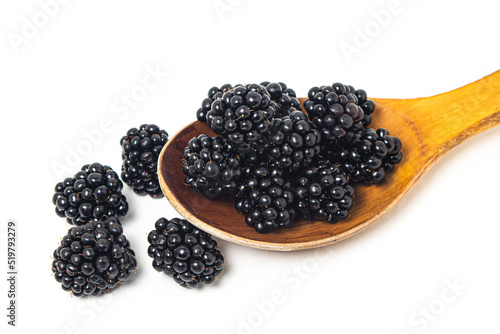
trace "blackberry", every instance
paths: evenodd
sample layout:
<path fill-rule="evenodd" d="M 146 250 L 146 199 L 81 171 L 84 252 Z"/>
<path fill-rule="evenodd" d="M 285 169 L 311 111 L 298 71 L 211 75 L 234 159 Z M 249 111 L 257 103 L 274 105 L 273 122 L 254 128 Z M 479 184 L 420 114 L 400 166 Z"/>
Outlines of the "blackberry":
<path fill-rule="evenodd" d="M 290 182 L 286 181 L 283 171 L 279 168 L 269 167 L 265 165 L 261 165 L 244 169 L 244 182 L 240 183 L 240 188 L 235 201 L 235 207 L 238 212 L 245 215 L 245 220 L 248 226 L 253 228 L 259 233 L 266 233 L 281 227 L 287 226 L 295 216 L 295 210 L 293 204 L 293 195 Z"/>
<path fill-rule="evenodd" d="M 277 109 L 276 103 L 272 101 L 268 92 L 263 86 L 256 84 L 249 84 L 247 85 L 238 85 L 224 93 L 220 98 L 215 99 L 211 106 L 211 110 L 207 112 L 207 122 L 210 128 L 217 134 L 229 139 L 233 144 L 237 145 L 239 152 L 247 152 L 260 138 L 262 134 L 268 133 L 269 129 L 269 125 Z"/>
<path fill-rule="evenodd" d="M 301 111 L 300 101 L 296 97 L 296 92 L 292 89 L 287 87 L 287 85 L 281 82 L 277 83 L 271 83 L 266 81 L 261 83 L 260 85 L 265 87 L 270 95 L 272 101 L 274 101 L 277 105 L 277 109 L 275 113 L 275 117 L 281 117 L 288 116 L 291 112 L 296 110 Z"/>
<path fill-rule="evenodd" d="M 163 194 L 159 185 L 157 171 L 157 163 L 159 155 L 163 147 L 168 142 L 168 134 L 165 130 L 161 130 L 157 125 L 151 124 L 143 124 L 138 128 L 132 128 L 128 130 L 126 135 L 121 138 L 120 143 L 122 147 L 122 167 L 121 178 L 127 185 L 131 186 L 134 192 L 139 195 L 148 195 L 154 198 L 162 198 Z"/>
<path fill-rule="evenodd" d="M 218 136 L 212 137 L 203 134 L 191 139 L 184 151 L 183 171 L 185 175 L 185 184 L 193 189 L 209 198 L 215 198 L 222 196 L 233 195 L 237 188 L 237 183 L 241 175 L 240 164 L 240 160 L 235 148 L 229 141 Z"/>
<path fill-rule="evenodd" d="M 314 127 L 320 130 L 323 142 L 330 146 L 350 142 L 356 133 L 363 130 L 363 123 L 365 120 L 365 112 L 363 108 L 358 105 L 359 101 L 355 89 L 351 86 L 347 86 L 340 83 L 335 83 L 330 86 L 314 87 L 309 90 L 308 97 L 304 102 L 304 108 L 308 115 Z"/>
<path fill-rule="evenodd" d="M 327 161 L 317 161 L 314 167 L 306 167 L 296 174 L 296 183 L 294 189 L 295 203 L 296 209 L 298 214 L 307 219 L 312 219 L 327 220 L 335 224 L 339 220 L 348 217 L 348 213 L 353 204 L 354 189 L 349 183 L 348 176 L 344 173 L 335 165 Z"/>
<path fill-rule="evenodd" d="M 111 167 L 96 163 L 88 165 L 84 165 L 79 172 L 72 177 L 68 177 L 62 182 L 57 183 L 55 187 L 55 192 L 53 196 L 53 203 L 56 207 L 55 210 L 57 215 L 61 217 L 65 217 L 68 223 L 73 225 L 80 226 L 85 224 L 92 219 L 101 219 L 109 217 L 126 215 L 128 211 L 128 203 L 125 196 L 122 193 L 123 183 Z"/>
<path fill-rule="evenodd" d="M 335 153 L 336 159 L 340 162 L 342 170 L 348 174 L 354 182 L 358 182 L 366 184 L 379 183 L 385 179 L 385 176 L 393 171 L 395 165 L 402 161 L 402 142 L 396 137 L 391 137 L 388 131 L 382 127 L 377 130 L 369 128 L 356 136 L 351 145 L 338 152 Z"/>
<path fill-rule="evenodd" d="M 225 84 L 220 87 L 220 88 L 215 86 L 209 89 L 208 93 L 207 94 L 207 98 L 206 98 L 202 101 L 201 106 L 197 111 L 196 114 L 198 121 L 202 122 L 206 122 L 206 118 L 207 112 L 211 110 L 211 105 L 215 99 L 222 97 L 223 93 L 224 93 L 233 87 L 229 84 Z"/>
<path fill-rule="evenodd" d="M 148 249 L 148 254 L 153 260 L 152 264 L 154 269 L 167 275 L 172 277 L 180 285 L 187 288 L 196 288 L 203 284 L 209 284 L 213 282 L 223 269 L 224 265 L 224 258 L 217 248 L 218 244 L 209 234 L 197 228 L 184 219 L 175 218 L 168 220 L 164 218 L 159 218 L 155 224 L 155 229 L 150 232 L 148 236 L 148 241 L 150 245 Z"/>
<path fill-rule="evenodd" d="M 292 171 L 296 170 L 302 166 L 310 165 L 313 159 L 320 151 L 320 133 L 317 129 L 313 129 L 311 124 L 304 113 L 300 111 L 292 111 L 288 116 L 273 119 L 271 124 L 267 150 L 266 151 L 270 158 L 270 163 L 278 167 Z"/>
<path fill-rule="evenodd" d="M 62 284 L 63 290 L 71 292 L 75 296 L 96 296 L 109 292 L 127 282 L 131 274 L 135 272 L 137 265 L 134 252 L 130 247 L 129 241 L 123 234 L 123 227 L 116 217 L 110 217 L 104 221 L 94 220 L 80 227 L 72 227 L 62 239 L 59 247 L 54 251 L 53 256 L 52 270 L 55 276 L 56 281 Z"/>

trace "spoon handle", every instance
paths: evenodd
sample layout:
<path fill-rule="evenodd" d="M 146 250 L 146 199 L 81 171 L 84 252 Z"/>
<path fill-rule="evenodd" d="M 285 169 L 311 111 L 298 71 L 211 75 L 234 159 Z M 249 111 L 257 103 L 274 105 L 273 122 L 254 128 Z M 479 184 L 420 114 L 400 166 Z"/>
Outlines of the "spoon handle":
<path fill-rule="evenodd" d="M 436 160 L 443 154 L 463 141 L 500 123 L 500 71 L 496 71 L 486 77 L 462 87 L 445 93 L 429 97 L 410 99 L 379 99 L 383 104 L 404 116 L 412 126 L 418 135 L 422 150 L 431 160 Z"/>

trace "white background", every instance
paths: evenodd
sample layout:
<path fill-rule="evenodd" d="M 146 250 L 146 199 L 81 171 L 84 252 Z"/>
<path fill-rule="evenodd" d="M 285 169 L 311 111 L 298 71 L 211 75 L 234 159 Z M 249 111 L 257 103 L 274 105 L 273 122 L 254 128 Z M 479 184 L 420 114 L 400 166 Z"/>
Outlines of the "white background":
<path fill-rule="evenodd" d="M 381 26 L 373 15 L 393 8 L 389 0 L 365 1 L 272 1 L 259 0 L 153 1 L 72 1 L 47 8 L 52 15 L 43 14 L 43 4 L 53 1 L 9 1 L 0 3 L 0 111 L 2 128 L 1 174 L 1 235 L 0 315 L 2 332 L 73 333 L 158 331 L 192 333 L 444 333 L 499 332 L 500 273 L 498 269 L 500 222 L 498 211 L 500 129 L 492 129 L 464 143 L 441 159 L 393 211 L 372 227 L 350 239 L 320 250 L 283 253 L 257 250 L 221 241 L 227 267 L 218 284 L 192 291 L 181 288 L 174 281 L 152 269 L 147 253 L 147 236 L 157 218 L 178 216 L 166 201 L 136 196 L 127 186 L 124 190 L 130 204 L 130 214 L 123 220 L 125 232 L 137 254 L 139 265 L 136 278 L 109 296 L 86 300 L 72 297 L 60 289 L 51 274 L 51 254 L 69 226 L 55 214 L 51 201 L 54 185 L 86 163 L 97 161 L 121 170 L 119 139 L 128 128 L 154 122 L 172 135 L 195 118 L 195 112 L 211 85 L 283 80 L 302 97 L 310 87 L 340 81 L 366 90 L 371 97 L 411 98 L 431 95 L 454 89 L 500 69 L 498 4 L 491 0 L 461 1 L 402 0 Z M 18 328 L 6 326 L 6 222 L 12 218 L 18 223 Z M 137 92 L 151 69 L 166 73 L 141 101 L 132 101 L 133 108 L 124 107 L 123 96 Z M 110 123 L 100 143 L 78 158 L 70 154 L 88 140 L 84 132 L 98 131 L 102 121 Z M 348 58 L 340 49 L 343 42 L 359 49 Z M 371 28 L 368 40 L 360 41 L 359 32 Z M 277 304 L 268 302 L 273 295 L 281 295 Z M 55 170 L 56 165 L 67 165 L 66 170 Z M 446 109 L 441 118 L 446 123 Z"/>

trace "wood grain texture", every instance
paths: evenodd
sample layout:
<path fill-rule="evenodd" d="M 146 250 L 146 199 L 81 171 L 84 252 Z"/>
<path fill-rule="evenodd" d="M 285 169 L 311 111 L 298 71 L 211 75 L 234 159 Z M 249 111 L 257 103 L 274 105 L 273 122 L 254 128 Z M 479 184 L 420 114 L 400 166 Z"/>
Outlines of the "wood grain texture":
<path fill-rule="evenodd" d="M 158 173 L 161 187 L 167 199 L 180 215 L 198 227 L 219 238 L 247 246 L 264 249 L 286 251 L 305 249 L 325 246 L 349 237 L 365 229 L 383 216 L 399 202 L 436 161 L 445 153 L 465 140 L 500 123 L 500 70 L 482 79 L 453 91 L 431 97 L 412 99 L 373 99 L 376 103 L 376 109 L 371 127 L 375 128 L 382 127 L 388 129 L 391 134 L 400 138 L 403 144 L 403 160 L 381 184 L 369 187 L 361 185 L 355 186 L 354 204 L 349 217 L 336 224 L 320 221 L 297 220 L 285 228 L 266 234 L 259 234 L 245 224 L 244 217 L 235 211 L 232 199 L 222 200 L 210 200 L 195 193 L 184 185 L 184 174 L 182 173 L 183 153 L 190 139 L 203 133 L 213 136 L 214 134 L 205 123 L 195 122 L 188 125 L 172 138 L 163 149 L 159 158 Z"/>

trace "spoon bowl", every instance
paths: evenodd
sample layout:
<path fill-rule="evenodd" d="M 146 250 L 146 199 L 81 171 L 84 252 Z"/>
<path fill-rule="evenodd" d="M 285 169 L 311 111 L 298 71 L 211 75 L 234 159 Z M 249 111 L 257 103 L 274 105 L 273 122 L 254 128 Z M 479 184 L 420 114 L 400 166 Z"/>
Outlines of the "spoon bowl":
<path fill-rule="evenodd" d="M 243 216 L 234 209 L 234 199 L 212 200 L 194 192 L 184 184 L 184 174 L 182 173 L 183 153 L 190 139 L 204 133 L 210 136 L 216 135 L 209 129 L 208 124 L 196 121 L 188 125 L 171 138 L 161 152 L 158 163 L 158 174 L 161 188 L 166 198 L 181 216 L 203 230 L 217 237 L 243 245 L 263 249 L 285 251 L 305 249 L 325 246 L 352 236 L 371 225 L 383 216 L 399 202 L 413 187 L 434 163 L 445 153 L 468 138 L 500 123 L 500 70 L 482 79 L 453 91 L 431 97 L 412 99 L 383 99 L 371 98 L 377 103 L 371 127 L 375 129 L 381 127 L 386 128 L 392 136 L 398 136 L 403 144 L 403 160 L 383 182 L 372 186 L 356 185 L 354 201 L 349 217 L 334 224 L 325 221 L 298 219 L 285 228 L 276 230 L 267 234 L 260 234 L 246 225 Z"/>

